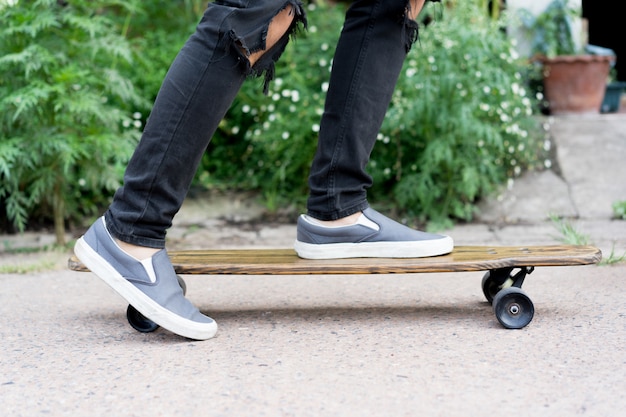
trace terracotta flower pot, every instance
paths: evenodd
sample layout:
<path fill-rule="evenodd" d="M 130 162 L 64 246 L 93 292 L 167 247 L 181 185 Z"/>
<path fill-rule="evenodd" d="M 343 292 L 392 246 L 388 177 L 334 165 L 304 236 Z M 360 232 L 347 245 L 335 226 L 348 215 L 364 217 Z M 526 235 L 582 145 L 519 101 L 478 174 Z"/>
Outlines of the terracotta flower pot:
<path fill-rule="evenodd" d="M 569 56 L 558 56 L 554 58 L 540 58 L 543 68 L 544 93 L 548 101 L 550 114 L 587 113 L 599 113 L 604 96 L 611 63 L 616 57 L 609 55 L 573 55 Z"/>

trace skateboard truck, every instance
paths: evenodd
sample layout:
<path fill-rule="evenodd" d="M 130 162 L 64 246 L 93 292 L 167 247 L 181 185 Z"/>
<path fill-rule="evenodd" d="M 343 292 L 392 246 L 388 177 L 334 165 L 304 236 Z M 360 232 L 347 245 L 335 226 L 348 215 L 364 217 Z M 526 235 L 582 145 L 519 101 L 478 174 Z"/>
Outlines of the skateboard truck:
<path fill-rule="evenodd" d="M 534 306 L 530 298 L 525 291 L 521 289 L 526 276 L 534 271 L 534 267 L 530 266 L 519 267 L 519 271 L 513 274 L 515 268 L 511 267 L 501 268 L 488 271 L 484 276 L 482 282 L 482 286 L 483 292 L 488 302 L 492 304 L 494 313 L 499 322 L 506 328 L 513 329 L 519 329 L 524 327 L 530 323 L 534 315 Z"/>

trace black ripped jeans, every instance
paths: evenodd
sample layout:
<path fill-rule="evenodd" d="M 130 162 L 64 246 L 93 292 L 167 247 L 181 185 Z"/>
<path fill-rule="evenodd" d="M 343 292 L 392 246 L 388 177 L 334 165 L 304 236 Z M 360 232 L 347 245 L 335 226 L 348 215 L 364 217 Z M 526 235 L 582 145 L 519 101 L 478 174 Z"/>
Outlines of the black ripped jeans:
<path fill-rule="evenodd" d="M 306 26 L 305 10 L 297 0 L 218 0 L 209 5 L 195 32 L 186 43 L 171 66 L 160 90 L 138 146 L 127 167 L 123 186 L 116 192 L 112 203 L 105 215 L 108 227 L 112 235 L 128 243 L 157 248 L 164 248 L 166 232 L 183 202 L 202 156 L 211 138 L 247 76 L 265 74 L 266 83 L 271 80 L 274 65 L 287 44 L 290 35 L 299 24 Z M 313 162 L 309 181 L 310 191 L 307 210 L 311 216 L 324 220 L 338 219 L 367 208 L 366 190 L 371 186 L 372 180 L 365 168 L 390 101 L 406 54 L 417 37 L 417 24 L 407 17 L 408 0 L 355 0 L 348 10 L 334 59 L 324 113 L 320 125 L 318 150 Z M 247 57 L 251 53 L 265 49 L 265 36 L 271 20 L 282 10 L 291 5 L 295 18 L 291 30 L 251 68 Z"/>

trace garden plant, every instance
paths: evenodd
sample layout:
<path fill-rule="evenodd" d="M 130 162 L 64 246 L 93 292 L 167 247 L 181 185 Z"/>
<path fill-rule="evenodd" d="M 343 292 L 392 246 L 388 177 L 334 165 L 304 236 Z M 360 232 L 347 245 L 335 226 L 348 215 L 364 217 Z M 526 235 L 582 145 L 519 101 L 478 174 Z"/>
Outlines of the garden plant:
<path fill-rule="evenodd" d="M 0 56 L 0 203 L 11 222 L 20 230 L 53 212 L 60 243 L 67 220 L 89 223 L 108 202 L 118 185 L 165 72 L 203 12 L 206 3 L 194 0 L 155 3 L 131 1 L 98 0 L 6 2 L 0 3 Z M 421 17 L 420 38 L 410 51 L 368 168 L 376 183 L 370 193 L 370 202 L 383 210 L 396 210 L 407 220 L 440 228 L 473 217 L 477 202 L 512 181 L 525 170 L 544 167 L 544 134 L 534 110 L 536 105 L 526 86 L 526 64 L 516 54 L 513 42 L 503 31 L 504 13 L 486 12 L 487 1 L 460 2 L 450 0 L 428 5 Z M 262 79 L 248 79 L 213 139 L 197 174 L 194 187 L 258 191 L 269 210 L 286 208 L 296 213 L 304 210 L 309 168 L 315 149 L 334 50 L 348 2 L 334 3 L 319 0 L 308 3 L 309 31 L 297 34 L 276 66 L 276 76 L 267 95 L 262 94 Z"/>
<path fill-rule="evenodd" d="M 102 196 L 113 191 L 120 183 L 123 169 L 138 138 L 140 122 L 130 109 L 144 101 L 134 90 L 131 81 L 120 69 L 132 59 L 131 49 L 112 19 L 99 12 L 101 8 L 114 7 L 122 9 L 132 7 L 132 3 L 104 0 L 87 1 L 77 0 L 68 3 L 52 0 L 38 0 L 33 2 L 19 1 L 0 9 L 3 24 L 0 29 L 0 197 L 8 219 L 20 230 L 24 230 L 28 222 L 38 215 L 53 217 L 58 244 L 65 243 L 65 224 L 68 216 L 92 215 L 104 201 Z"/>

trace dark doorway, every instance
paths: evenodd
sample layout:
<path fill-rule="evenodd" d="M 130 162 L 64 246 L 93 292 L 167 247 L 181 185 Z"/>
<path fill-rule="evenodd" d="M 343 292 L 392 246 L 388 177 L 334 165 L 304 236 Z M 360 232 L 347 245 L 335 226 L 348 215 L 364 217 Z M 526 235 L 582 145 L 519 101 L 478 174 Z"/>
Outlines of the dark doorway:
<path fill-rule="evenodd" d="M 617 79 L 620 81 L 626 81 L 626 30 L 624 24 L 624 15 L 622 11 L 623 3 L 618 1 L 602 1 L 582 0 L 582 16 L 588 20 L 589 40 L 589 44 L 612 49 L 616 55 L 616 63 Z"/>

